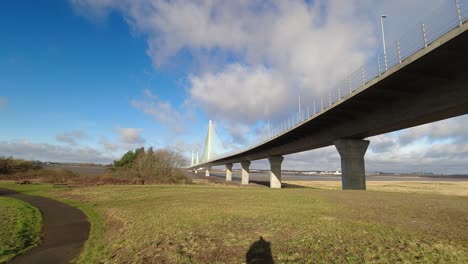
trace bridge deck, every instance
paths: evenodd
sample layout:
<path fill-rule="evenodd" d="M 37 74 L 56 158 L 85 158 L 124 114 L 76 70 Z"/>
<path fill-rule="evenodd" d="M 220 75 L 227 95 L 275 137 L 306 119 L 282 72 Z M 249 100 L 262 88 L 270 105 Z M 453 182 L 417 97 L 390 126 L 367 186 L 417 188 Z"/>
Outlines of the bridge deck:
<path fill-rule="evenodd" d="M 219 165 L 239 162 L 243 160 L 256 160 L 266 158 L 273 155 L 285 155 L 332 145 L 335 140 L 345 138 L 360 139 L 432 122 L 468 113 L 468 43 L 467 22 L 460 27 L 454 29 L 429 45 L 428 47 L 420 50 L 383 74 L 372 80 L 328 108 L 310 118 L 302 124 L 268 141 L 241 152 L 197 165 L 197 167 Z"/>

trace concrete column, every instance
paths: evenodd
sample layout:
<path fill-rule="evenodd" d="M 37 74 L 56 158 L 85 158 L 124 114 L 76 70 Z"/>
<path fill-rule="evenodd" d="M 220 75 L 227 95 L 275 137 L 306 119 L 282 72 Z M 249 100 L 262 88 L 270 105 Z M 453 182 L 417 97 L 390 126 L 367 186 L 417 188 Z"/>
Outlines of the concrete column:
<path fill-rule="evenodd" d="M 241 162 L 242 172 L 242 174 L 241 183 L 245 185 L 249 184 L 249 167 L 251 163 L 250 161 L 246 160 Z"/>
<path fill-rule="evenodd" d="M 345 190 L 349 189 L 354 190 L 366 190 L 365 167 L 364 160 L 364 156 L 370 142 L 371 141 L 366 140 L 346 139 L 341 139 L 334 142 L 335 146 L 339 153 L 341 157 L 342 181 L 342 189 Z"/>
<path fill-rule="evenodd" d="M 232 170 L 233 164 L 231 163 L 227 163 L 226 166 L 226 181 L 230 181 L 228 182 L 232 181 Z"/>
<path fill-rule="evenodd" d="M 206 168 L 205 175 L 207 177 L 211 176 L 210 175 L 210 173 L 211 167 L 206 167 L 205 170 Z"/>
<path fill-rule="evenodd" d="M 195 174 L 199 173 L 198 172 L 198 168 L 195 168 Z"/>
<path fill-rule="evenodd" d="M 279 156 L 270 156 L 268 158 L 270 165 L 270 188 L 281 188 L 281 165 L 284 158 L 285 157 Z"/>

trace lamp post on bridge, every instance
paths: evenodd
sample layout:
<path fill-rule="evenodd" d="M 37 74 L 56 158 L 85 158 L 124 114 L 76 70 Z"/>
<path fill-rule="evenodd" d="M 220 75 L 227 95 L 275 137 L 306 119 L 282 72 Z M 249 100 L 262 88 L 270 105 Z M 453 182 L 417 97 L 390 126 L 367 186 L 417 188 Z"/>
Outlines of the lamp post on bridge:
<path fill-rule="evenodd" d="M 383 49 L 384 57 L 385 71 L 389 70 L 388 69 L 387 59 L 386 52 L 385 36 L 384 31 L 384 25 L 383 21 L 385 17 L 386 18 L 388 17 L 385 15 L 381 15 L 381 19 L 380 17 L 381 23 L 382 37 Z"/>

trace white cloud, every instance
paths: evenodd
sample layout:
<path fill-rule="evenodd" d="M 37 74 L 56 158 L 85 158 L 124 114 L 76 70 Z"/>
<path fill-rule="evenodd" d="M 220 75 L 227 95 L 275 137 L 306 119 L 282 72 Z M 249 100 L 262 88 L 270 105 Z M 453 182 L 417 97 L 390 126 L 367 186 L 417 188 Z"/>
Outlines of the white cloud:
<path fill-rule="evenodd" d="M 199 156 L 200 154 L 201 156 L 201 145 L 197 143 L 193 144 L 187 144 L 185 141 L 181 140 L 177 140 L 170 144 L 169 144 L 168 148 L 183 154 L 187 154 L 193 152 L 191 151 L 195 151 L 194 154 L 195 155 L 196 154 L 196 150 L 200 150 Z"/>
<path fill-rule="evenodd" d="M 251 124 L 270 115 L 285 112 L 290 102 L 296 101 L 299 88 L 303 90 L 304 99 L 310 97 L 317 91 L 334 83 L 338 77 L 364 62 L 375 46 L 372 24 L 365 17 L 357 15 L 355 1 L 318 1 L 313 5 L 309 5 L 302 1 L 217 1 L 140 1 L 112 0 L 100 1 L 76 0 L 72 2 L 77 9 L 99 14 L 112 10 L 119 10 L 135 31 L 144 34 L 148 40 L 148 53 L 159 68 L 183 50 L 189 50 L 197 62 L 208 60 L 216 64 L 206 68 L 202 67 L 191 74 L 189 92 L 191 96 L 190 101 L 202 108 L 210 115 L 217 112 L 218 121 L 242 120 L 245 124 Z M 229 54 L 237 58 L 240 63 L 225 64 L 231 60 Z M 220 55 L 226 55 L 227 61 L 218 61 Z M 216 100 L 217 95 L 229 100 Z"/>
<path fill-rule="evenodd" d="M 72 131 L 58 134 L 56 135 L 56 139 L 57 141 L 67 143 L 72 145 L 76 145 L 78 140 L 81 140 L 87 138 L 87 134 L 83 131 L 77 130 Z"/>
<path fill-rule="evenodd" d="M 339 154 L 334 146 L 330 146 L 324 148 L 298 153 L 286 156 L 283 162 L 283 167 L 293 169 L 316 170 L 335 170 L 341 167 L 341 163 Z"/>
<path fill-rule="evenodd" d="M 103 137 L 103 138 L 100 139 L 99 142 L 105 150 L 113 152 L 113 151 L 117 151 L 117 150 L 121 149 L 121 145 L 117 144 L 119 143 L 112 142 Z"/>
<path fill-rule="evenodd" d="M 7 98 L 4 97 L 0 97 L 0 110 L 6 108 L 8 104 L 9 103 Z"/>
<path fill-rule="evenodd" d="M 287 109 L 292 110 L 300 88 L 306 105 L 320 90 L 329 89 L 348 73 L 356 69 L 371 56 L 380 45 L 378 14 L 385 13 L 389 16 L 386 26 L 390 36 L 397 34 L 395 28 L 406 28 L 399 21 L 419 21 L 418 17 L 438 6 L 442 0 L 390 1 L 349 0 L 318 0 L 309 5 L 303 0 L 287 1 L 264 1 L 258 0 L 244 1 L 198 0 L 193 1 L 175 0 L 171 1 L 89 0 L 71 0 L 72 5 L 82 14 L 90 16 L 103 16 L 112 11 L 119 11 L 135 32 L 147 38 L 147 52 L 158 68 L 173 60 L 183 51 L 189 51 L 194 59 L 205 67 L 200 67 L 189 75 L 190 83 L 189 92 L 191 101 L 206 111 L 208 115 L 216 115 L 219 121 L 240 121 L 246 124 L 252 124 L 260 119 L 271 118 L 270 114 L 278 118 L 286 116 Z M 153 106 L 138 102 L 133 102 L 137 107 L 153 115 L 158 120 L 163 119 L 160 114 L 165 102 Z"/>
<path fill-rule="evenodd" d="M 236 64 L 228 66 L 223 72 L 217 74 L 207 73 L 199 77 L 195 76 L 190 77 L 191 88 L 190 93 L 191 98 L 204 108 L 208 114 L 218 120 L 225 120 L 236 121 L 239 123 L 253 123 L 261 119 L 269 118 L 280 113 L 287 109 L 287 98 L 289 97 L 287 85 L 281 77 L 276 73 L 263 67 L 253 68 Z"/>
<path fill-rule="evenodd" d="M 468 142 L 468 115 L 461 116 L 449 119 L 391 133 L 369 138 L 371 142 L 367 156 L 369 168 L 373 170 L 404 171 L 408 172 L 415 171 L 424 171 L 442 173 L 446 174 L 453 173 L 467 173 L 466 166 L 468 159 L 468 148 L 466 147 Z"/>
<path fill-rule="evenodd" d="M 431 142 L 450 139 L 453 141 L 464 141 L 462 143 L 468 143 L 468 114 L 457 118 L 453 118 L 416 127 L 404 131 L 399 138 L 402 145 L 412 141 L 424 139 Z"/>
<path fill-rule="evenodd" d="M 103 164 L 109 163 L 115 158 L 104 153 L 96 149 L 88 147 L 64 146 L 55 145 L 43 143 L 32 143 L 27 140 L 22 141 L 0 141 L 0 155 L 17 157 L 32 160 L 34 160 L 64 162 L 91 162 Z"/>
<path fill-rule="evenodd" d="M 142 111 L 146 114 L 154 118 L 154 120 L 165 126 L 169 127 L 172 132 L 179 133 L 183 131 L 184 125 L 182 115 L 178 111 L 174 109 L 169 101 L 164 101 L 160 99 L 156 96 L 147 88 L 144 92 L 145 99 L 141 100 L 132 100 L 131 103 L 133 107 Z"/>
<path fill-rule="evenodd" d="M 246 143 L 250 143 L 250 139 L 247 138 L 251 129 L 250 127 L 246 125 L 241 123 L 237 123 L 229 122 L 224 125 L 231 136 L 232 138 L 232 143 L 234 144 L 238 144 L 243 145 Z M 230 144 L 225 144 L 225 149 L 228 150 L 235 148 L 235 146 Z"/>
<path fill-rule="evenodd" d="M 112 153 L 122 153 L 132 149 L 144 146 L 146 140 L 142 137 L 143 129 L 139 128 L 124 128 L 120 127 L 113 130 L 119 135 L 117 139 L 110 140 L 106 137 L 102 137 L 97 141 L 103 149 L 107 152 Z"/>
<path fill-rule="evenodd" d="M 143 129 L 137 128 L 117 128 L 116 130 L 119 134 L 119 141 L 124 144 L 131 145 L 142 146 L 140 145 L 144 144 L 145 140 L 141 135 L 143 131 Z"/>

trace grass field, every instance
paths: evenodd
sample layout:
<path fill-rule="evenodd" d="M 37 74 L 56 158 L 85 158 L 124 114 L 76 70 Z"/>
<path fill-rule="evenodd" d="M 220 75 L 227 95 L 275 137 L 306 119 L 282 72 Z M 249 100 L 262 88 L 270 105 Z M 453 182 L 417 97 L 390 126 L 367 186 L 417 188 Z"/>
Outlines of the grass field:
<path fill-rule="evenodd" d="M 40 240 L 41 228 L 41 222 L 42 218 L 40 213 L 35 207 L 23 202 L 12 198 L 0 197 L 0 263 L 4 263 L 17 255 L 27 251 L 33 247 L 37 246 Z"/>
<path fill-rule="evenodd" d="M 101 186 L 64 189 L 54 189 L 47 185 L 20 186 L 0 181 L 0 186 L 14 189 L 32 194 L 54 197 L 79 207 L 87 213 L 93 223 L 91 237 L 79 259 L 78 263 L 245 263 L 247 253 L 253 244 L 263 238 L 264 251 L 270 250 L 275 263 L 464 263 L 468 263 L 468 197 L 461 195 L 443 195 L 431 193 L 409 193 L 378 191 L 346 191 L 306 188 L 273 190 L 265 188 L 245 188 L 196 185 L 178 186 Z"/>

